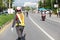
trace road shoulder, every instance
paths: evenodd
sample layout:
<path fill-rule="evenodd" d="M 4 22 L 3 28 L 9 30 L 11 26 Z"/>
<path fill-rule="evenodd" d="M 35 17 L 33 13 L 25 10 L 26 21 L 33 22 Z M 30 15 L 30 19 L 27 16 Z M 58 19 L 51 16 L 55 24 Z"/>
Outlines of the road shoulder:
<path fill-rule="evenodd" d="M 9 26 L 12 22 L 14 20 L 12 20 L 8 22 L 4 25 L 3 24 L 3 28 L 0 29 L 0 34 L 4 32 Z"/>

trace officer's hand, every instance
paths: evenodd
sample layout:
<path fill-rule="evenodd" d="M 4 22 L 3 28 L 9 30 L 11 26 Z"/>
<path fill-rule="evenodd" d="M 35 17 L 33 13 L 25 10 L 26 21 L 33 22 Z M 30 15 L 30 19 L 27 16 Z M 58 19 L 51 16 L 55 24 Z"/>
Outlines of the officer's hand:
<path fill-rule="evenodd" d="M 13 32 L 13 28 L 11 28 L 12 33 Z"/>

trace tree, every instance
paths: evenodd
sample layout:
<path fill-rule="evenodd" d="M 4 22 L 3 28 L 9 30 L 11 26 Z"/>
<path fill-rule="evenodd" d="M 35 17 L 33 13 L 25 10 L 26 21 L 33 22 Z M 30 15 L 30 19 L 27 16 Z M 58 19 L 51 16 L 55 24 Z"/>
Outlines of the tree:
<path fill-rule="evenodd" d="M 12 4 L 14 0 L 6 0 L 7 7 L 9 8 L 8 4 L 9 5 L 10 2 L 10 6 L 12 9 Z"/>
<path fill-rule="evenodd" d="M 37 8 L 31 7 L 32 11 L 36 9 Z"/>
<path fill-rule="evenodd" d="M 30 9 L 30 7 L 28 6 L 24 8 L 26 9 L 25 10 L 29 11 Z"/>
<path fill-rule="evenodd" d="M 0 12 L 4 10 L 2 9 L 5 9 L 6 8 L 3 0 L 0 0 Z"/>
<path fill-rule="evenodd" d="M 0 8 L 2 5 L 2 0 L 0 0 Z"/>
<path fill-rule="evenodd" d="M 59 5 L 60 8 L 60 0 L 57 0 Z"/>
<path fill-rule="evenodd" d="M 38 8 L 41 8 L 42 6 L 42 2 L 40 0 L 38 3 Z"/>
<path fill-rule="evenodd" d="M 11 1 L 7 0 L 0 0 L 0 11 L 2 11 L 6 9 L 7 7 L 8 9 L 9 1 L 11 6 L 10 7 L 12 8 L 12 2 L 15 0 L 9 0 Z"/>
<path fill-rule="evenodd" d="M 45 0 L 45 8 L 53 9 L 54 7 L 54 5 L 56 1 L 54 0 Z"/>

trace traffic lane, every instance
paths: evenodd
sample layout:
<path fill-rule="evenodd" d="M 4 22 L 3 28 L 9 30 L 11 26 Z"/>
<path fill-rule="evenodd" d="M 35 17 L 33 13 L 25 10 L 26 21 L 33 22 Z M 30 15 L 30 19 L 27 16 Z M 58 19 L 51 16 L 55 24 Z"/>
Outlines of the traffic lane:
<path fill-rule="evenodd" d="M 56 30 L 60 32 L 59 30 L 60 26 L 60 23 L 47 19 L 44 21 L 41 20 L 41 16 L 39 15 L 32 15 L 33 17 L 31 18 L 35 17 L 35 20 L 39 22 L 38 23 L 42 22 L 43 24 L 43 21 L 45 25 L 45 23 L 53 25 L 53 27 L 56 26 L 54 27 L 58 29 Z M 39 18 L 39 19 L 38 20 L 38 18 Z"/>
<path fill-rule="evenodd" d="M 37 27 L 36 26 L 29 18 L 25 18 L 25 22 L 26 26 L 25 28 L 26 36 L 26 40 L 50 40 L 50 38 L 49 38 Z M 27 21 L 26 22 L 26 20 L 27 20 Z"/>
<path fill-rule="evenodd" d="M 60 37 L 59 33 L 60 35 L 60 30 L 59 32 L 60 28 L 59 30 L 60 26 L 60 23 L 53 21 L 46 19 L 46 21 L 41 21 L 41 18 L 39 14 L 34 14 L 36 15 L 31 14 L 30 15 L 35 22 L 39 25 L 49 34 L 55 39 L 58 40 L 60 40 L 59 36 Z"/>
<path fill-rule="evenodd" d="M 17 36 L 15 28 L 14 29 L 12 33 L 11 28 L 12 24 L 10 24 L 8 28 L 1 34 L 0 35 L 0 40 L 16 40 Z"/>

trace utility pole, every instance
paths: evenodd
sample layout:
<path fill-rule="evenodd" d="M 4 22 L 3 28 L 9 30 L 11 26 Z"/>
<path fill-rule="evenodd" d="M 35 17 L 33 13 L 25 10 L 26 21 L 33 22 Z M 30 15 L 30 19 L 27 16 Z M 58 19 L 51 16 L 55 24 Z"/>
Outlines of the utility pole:
<path fill-rule="evenodd" d="M 9 9 L 11 6 L 10 3 L 11 5 L 11 0 L 9 0 Z"/>

